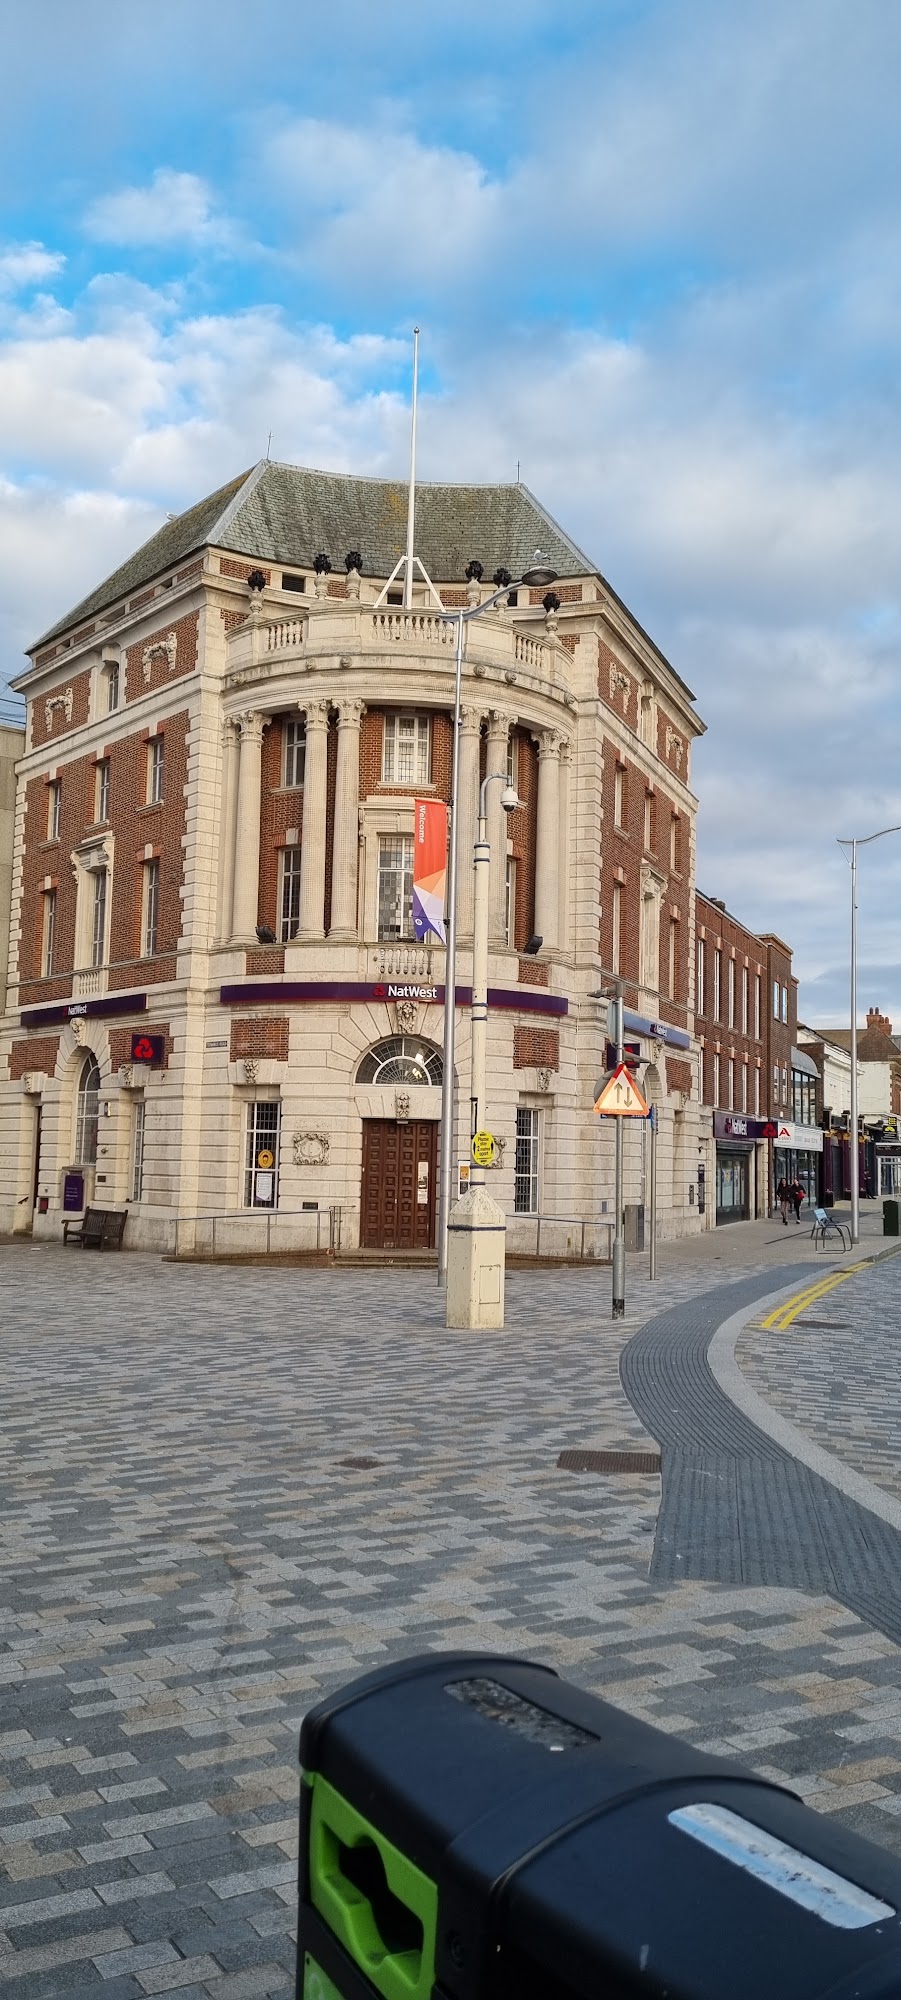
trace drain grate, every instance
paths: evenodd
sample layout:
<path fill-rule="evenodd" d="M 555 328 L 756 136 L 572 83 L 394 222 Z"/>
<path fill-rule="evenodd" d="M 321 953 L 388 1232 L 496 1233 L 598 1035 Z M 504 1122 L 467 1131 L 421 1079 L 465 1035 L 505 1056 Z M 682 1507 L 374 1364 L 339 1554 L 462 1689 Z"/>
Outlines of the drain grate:
<path fill-rule="evenodd" d="M 338 1461 L 339 1467 L 355 1470 L 366 1470 L 379 1468 L 382 1464 L 380 1460 L 367 1456 L 347 1456 Z"/>
<path fill-rule="evenodd" d="M 836 1321 L 832 1319 L 805 1318 L 794 1321 L 794 1325 L 806 1328 L 819 1328 L 833 1330 L 850 1330 L 850 1323 Z"/>
<path fill-rule="evenodd" d="M 557 1461 L 558 1468 L 579 1473 L 657 1474 L 661 1471 L 661 1456 L 659 1451 L 641 1450 L 607 1450 L 569 1449 L 561 1452 Z"/>

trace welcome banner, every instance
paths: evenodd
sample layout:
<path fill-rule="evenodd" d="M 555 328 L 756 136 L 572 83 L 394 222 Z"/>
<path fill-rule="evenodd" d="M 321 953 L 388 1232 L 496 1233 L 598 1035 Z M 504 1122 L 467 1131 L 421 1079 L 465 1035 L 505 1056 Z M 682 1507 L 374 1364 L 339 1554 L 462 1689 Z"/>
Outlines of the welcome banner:
<path fill-rule="evenodd" d="M 446 943 L 444 914 L 446 893 L 448 808 L 443 802 L 415 800 L 415 817 L 412 904 L 413 925 L 416 938 L 422 940 L 430 930 L 442 943 Z"/>

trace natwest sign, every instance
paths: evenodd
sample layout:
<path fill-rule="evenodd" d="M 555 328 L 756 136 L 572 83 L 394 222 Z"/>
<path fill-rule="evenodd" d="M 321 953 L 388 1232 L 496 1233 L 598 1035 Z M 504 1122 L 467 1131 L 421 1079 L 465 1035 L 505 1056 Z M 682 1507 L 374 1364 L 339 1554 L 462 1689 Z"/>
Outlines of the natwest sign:
<path fill-rule="evenodd" d="M 774 1128 L 760 1118 L 734 1113 L 714 1111 L 713 1118 L 714 1136 L 719 1139 L 731 1139 L 746 1142 L 754 1141 L 771 1135 Z"/>
<path fill-rule="evenodd" d="M 439 993 L 437 985 L 405 982 L 401 983 L 386 982 L 374 984 L 371 995 L 375 999 L 394 1001 L 409 1000 L 428 1003 L 438 1003 Z"/>

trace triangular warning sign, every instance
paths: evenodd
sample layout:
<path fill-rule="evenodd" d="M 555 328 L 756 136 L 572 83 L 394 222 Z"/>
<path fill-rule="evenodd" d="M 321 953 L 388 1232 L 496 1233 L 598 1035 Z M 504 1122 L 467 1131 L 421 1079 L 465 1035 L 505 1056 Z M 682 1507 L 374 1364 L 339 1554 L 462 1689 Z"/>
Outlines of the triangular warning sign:
<path fill-rule="evenodd" d="M 604 1085 L 594 1105 L 595 1112 L 602 1116 L 648 1117 L 649 1106 L 625 1064 L 621 1064 Z"/>

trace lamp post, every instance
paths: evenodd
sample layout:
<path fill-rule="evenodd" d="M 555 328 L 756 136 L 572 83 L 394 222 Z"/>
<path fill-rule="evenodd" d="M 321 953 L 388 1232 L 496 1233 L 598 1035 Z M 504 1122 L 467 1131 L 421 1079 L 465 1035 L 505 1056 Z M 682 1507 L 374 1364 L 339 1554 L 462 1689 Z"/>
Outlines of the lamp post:
<path fill-rule="evenodd" d="M 462 678 L 466 625 L 491 610 L 519 584 L 539 587 L 553 583 L 557 574 L 537 549 L 528 568 L 517 581 L 500 568 L 495 574 L 496 591 L 484 602 L 445 615 L 446 622 L 456 625 L 450 836 L 446 941 L 444 1039 L 439 1175 L 438 1255 L 439 1284 L 446 1283 L 448 1220 L 450 1212 L 455 1122 L 455 1010 L 457 938 L 457 896 L 460 850 L 459 809 L 460 720 Z"/>
<path fill-rule="evenodd" d="M 901 831 L 900 824 L 861 838 L 838 839 L 838 844 L 844 849 L 850 849 L 849 860 L 851 875 L 850 966 L 851 1061 L 850 1157 L 851 1201 L 851 1242 L 856 1245 L 860 1242 L 858 1106 L 857 1029 L 857 848 Z"/>
<path fill-rule="evenodd" d="M 486 795 L 489 785 L 500 782 L 504 787 L 500 801 L 505 813 L 512 813 L 520 803 L 515 786 L 509 785 L 506 773 L 489 773 L 480 785 L 477 837 L 473 849 L 474 887 L 471 1023 L 471 1120 L 473 1133 L 484 1129 L 486 1094 L 488 955 L 489 949 L 489 896 L 490 850 L 487 834 Z M 475 1161 L 471 1168 L 471 1185 L 484 1185 L 485 1167 Z"/>

